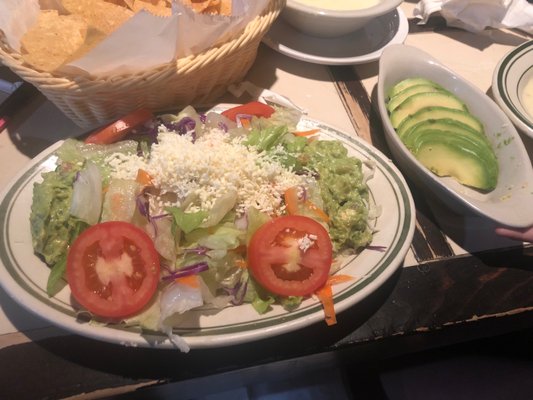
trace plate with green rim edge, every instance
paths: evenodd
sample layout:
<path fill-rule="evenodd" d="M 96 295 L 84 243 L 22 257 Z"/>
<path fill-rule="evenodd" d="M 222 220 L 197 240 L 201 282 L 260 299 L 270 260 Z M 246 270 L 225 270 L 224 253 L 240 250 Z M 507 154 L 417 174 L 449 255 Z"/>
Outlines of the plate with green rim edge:
<path fill-rule="evenodd" d="M 176 349 L 174 345 L 165 334 L 156 332 L 141 332 L 139 327 L 117 324 L 102 325 L 83 322 L 72 302 L 68 285 L 52 299 L 45 293 L 49 269 L 33 252 L 29 220 L 32 197 L 33 184 L 40 181 L 41 173 L 55 169 L 56 162 L 54 152 L 62 143 L 58 142 L 34 158 L 7 186 L 0 197 L 0 224 L 2 231 L 0 246 L 0 284 L 13 299 L 27 310 L 68 331 L 101 341 L 131 346 Z M 368 182 L 371 200 L 381 209 L 381 215 L 372 223 L 375 231 L 372 247 L 346 259 L 339 273 L 351 275 L 357 279 L 333 286 L 335 308 L 337 313 L 354 306 L 379 288 L 402 264 L 412 240 L 415 222 L 415 210 L 412 197 L 404 178 L 392 162 L 378 150 L 361 139 L 345 133 L 327 124 L 305 117 L 299 124 L 300 129 L 320 129 L 320 140 L 340 140 L 348 150 L 349 154 L 361 159 L 365 168 L 373 164 L 374 176 Z M 209 308 L 191 312 L 174 332 L 182 337 L 192 349 L 228 346 L 266 338 L 296 330 L 324 320 L 322 306 L 316 298 L 309 298 L 296 310 L 288 312 L 277 306 L 265 314 L 258 315 L 251 305 L 229 306 L 221 310 Z M 376 251 L 374 246 L 379 247 L 383 251 Z"/>
<path fill-rule="evenodd" d="M 494 99 L 519 130 L 531 138 L 533 138 L 533 116 L 530 116 L 526 109 L 525 92 L 525 88 L 529 81 L 533 81 L 533 39 L 518 46 L 506 54 L 498 63 L 494 71 L 492 85 Z"/>

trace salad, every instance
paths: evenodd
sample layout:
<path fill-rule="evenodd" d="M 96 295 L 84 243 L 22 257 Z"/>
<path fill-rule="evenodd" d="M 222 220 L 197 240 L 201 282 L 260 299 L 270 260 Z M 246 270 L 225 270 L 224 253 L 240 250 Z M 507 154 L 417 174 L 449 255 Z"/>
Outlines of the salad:
<path fill-rule="evenodd" d="M 317 296 L 323 304 L 327 324 L 336 323 L 331 285 L 355 278 L 338 273 L 343 255 L 357 253 L 372 242 L 371 220 L 377 218 L 379 210 L 370 204 L 367 183 L 372 174 L 363 172 L 362 161 L 349 155 L 340 141 L 318 140 L 318 130 L 301 131 L 297 128 L 301 115 L 293 109 L 252 102 L 221 112 L 200 113 L 190 106 L 175 114 L 154 115 L 141 109 L 88 136 L 84 141 L 68 139 L 56 150 L 57 166 L 54 171 L 43 173 L 41 182 L 35 184 L 30 217 L 33 249 L 50 267 L 47 291 L 51 297 L 67 284 L 80 312 L 87 312 L 95 323 L 116 324 L 135 324 L 148 331 L 163 331 L 182 350 L 187 351 L 187 344 L 173 330 L 187 311 L 207 306 L 221 308 L 248 303 L 260 314 L 267 313 L 275 303 L 289 310 L 297 308 L 305 297 Z"/>

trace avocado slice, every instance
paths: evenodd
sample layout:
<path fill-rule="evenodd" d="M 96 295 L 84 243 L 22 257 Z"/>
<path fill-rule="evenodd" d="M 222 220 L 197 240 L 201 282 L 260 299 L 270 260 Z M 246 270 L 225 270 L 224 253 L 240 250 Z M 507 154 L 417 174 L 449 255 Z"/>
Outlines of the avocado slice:
<path fill-rule="evenodd" d="M 439 85 L 425 78 L 409 78 L 398 83 L 390 90 L 387 105 L 390 121 L 402 141 L 415 157 L 426 167 L 438 176 L 450 176 L 462 184 L 483 191 L 491 191 L 497 186 L 499 171 L 498 160 L 491 144 L 485 134 L 483 124 L 469 112 L 465 104 L 456 96 Z"/>
<path fill-rule="evenodd" d="M 478 155 L 486 160 L 497 160 L 490 144 L 486 141 L 480 138 L 474 133 L 470 133 L 466 131 L 455 130 L 429 129 L 422 129 L 417 132 L 410 135 L 404 143 L 414 154 L 418 151 L 419 147 L 426 141 L 430 139 L 432 140 L 440 135 L 443 140 L 452 141 L 454 140 L 454 136 L 458 138 L 454 143 L 461 143 L 463 147 Z"/>
<path fill-rule="evenodd" d="M 395 129 L 407 118 L 422 109 L 427 107 L 438 106 L 461 110 L 467 112 L 469 112 L 465 104 L 455 96 L 448 92 L 438 91 L 436 92 L 428 92 L 415 94 L 409 97 L 400 104 L 390 115 L 390 119 L 392 124 Z"/>
<path fill-rule="evenodd" d="M 476 143 L 488 146 L 491 150 L 492 148 L 487 136 L 475 130 L 463 123 L 452 119 L 439 119 L 435 120 L 431 119 L 427 119 L 415 125 L 400 137 L 403 142 L 407 145 L 420 133 L 422 133 L 427 130 L 440 130 L 445 132 L 445 134 L 449 134 L 462 135 Z"/>
<path fill-rule="evenodd" d="M 482 123 L 478 119 L 468 112 L 460 110 L 437 106 L 433 107 L 427 107 L 418 111 L 407 118 L 398 126 L 397 131 L 398 135 L 401 137 L 416 124 L 429 119 L 435 120 L 446 119 L 451 119 L 464 124 L 484 135 L 484 128 Z"/>
<path fill-rule="evenodd" d="M 400 92 L 406 89 L 411 86 L 422 85 L 428 85 L 440 88 L 442 89 L 442 87 L 436 83 L 431 80 L 425 78 L 417 77 L 412 78 L 408 78 L 401 81 L 396 84 L 389 90 L 388 95 L 389 99 L 395 96 Z"/>
<path fill-rule="evenodd" d="M 426 167 L 438 176 L 451 176 L 464 185 L 484 191 L 491 191 L 496 187 L 499 173 L 498 163 L 491 146 L 480 146 L 474 143 L 465 136 L 452 134 L 448 135 L 439 130 L 426 130 L 423 134 L 419 134 L 410 149 L 415 157 Z"/>
<path fill-rule="evenodd" d="M 409 97 L 415 94 L 420 93 L 428 92 L 445 91 L 444 89 L 432 85 L 426 84 L 421 84 L 417 85 L 410 86 L 403 90 L 399 92 L 388 100 L 387 107 L 389 113 L 393 111 L 405 100 Z"/>

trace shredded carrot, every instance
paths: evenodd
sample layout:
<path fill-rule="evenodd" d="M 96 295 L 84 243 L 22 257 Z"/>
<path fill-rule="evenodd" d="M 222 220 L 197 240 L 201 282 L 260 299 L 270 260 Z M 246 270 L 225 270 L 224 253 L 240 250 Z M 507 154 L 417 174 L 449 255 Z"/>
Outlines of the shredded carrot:
<path fill-rule="evenodd" d="M 196 275 L 187 275 L 189 276 L 185 276 L 177 278 L 176 279 L 175 281 L 181 284 L 183 284 L 192 288 L 199 288 L 200 283 L 199 285 L 198 276 Z"/>
<path fill-rule="evenodd" d="M 245 269 L 247 268 L 247 264 L 245 260 L 243 259 L 237 259 L 236 261 L 235 259 L 235 264 L 238 268 Z"/>
<path fill-rule="evenodd" d="M 304 137 L 313 135 L 321 131 L 319 130 L 321 129 L 310 129 L 312 130 L 301 131 L 297 131 L 292 133 L 296 136 L 300 136 Z"/>
<path fill-rule="evenodd" d="M 286 207 L 287 213 L 291 215 L 299 215 L 306 214 L 301 212 L 307 210 L 308 210 L 316 217 L 322 220 L 327 223 L 330 219 L 326 212 L 316 205 L 316 204 L 309 200 L 302 201 L 299 197 L 297 187 L 289 187 L 284 193 L 284 199 Z M 303 210 L 301 208 L 303 205 Z"/>
<path fill-rule="evenodd" d="M 151 175 L 146 171 L 142 169 L 139 169 L 137 173 L 136 180 L 136 182 L 140 183 L 143 187 L 149 186 L 153 186 L 153 180 Z"/>
<path fill-rule="evenodd" d="M 322 287 L 315 293 L 321 302 L 324 310 L 325 320 L 328 326 L 334 325 L 337 322 L 333 299 L 332 286 L 336 284 L 346 282 L 355 279 L 354 277 L 347 275 L 331 275 L 328 279 L 323 287 Z"/>
<path fill-rule="evenodd" d="M 327 283 L 317 291 L 316 294 L 323 306 L 325 318 L 325 320 L 328 326 L 334 325 L 337 322 L 335 312 L 333 298 L 332 289 L 331 285 Z"/>
<path fill-rule="evenodd" d="M 241 123 L 242 127 L 246 128 L 246 129 L 250 128 L 251 124 L 250 120 L 247 118 L 242 118 L 238 120 Z"/>
<path fill-rule="evenodd" d="M 344 275 L 340 274 L 341 275 L 333 275 L 328 278 L 327 283 L 327 284 L 332 285 L 333 285 L 350 281 L 356 279 L 352 276 L 348 275 Z"/>
<path fill-rule="evenodd" d="M 298 214 L 299 209 L 298 202 L 299 204 L 298 191 L 297 187 L 290 187 L 285 191 L 284 196 L 285 203 L 288 214 L 293 215 Z"/>
<path fill-rule="evenodd" d="M 310 211 L 325 222 L 329 222 L 330 219 L 326 212 L 317 206 L 316 204 L 309 200 L 307 200 L 304 204 Z"/>

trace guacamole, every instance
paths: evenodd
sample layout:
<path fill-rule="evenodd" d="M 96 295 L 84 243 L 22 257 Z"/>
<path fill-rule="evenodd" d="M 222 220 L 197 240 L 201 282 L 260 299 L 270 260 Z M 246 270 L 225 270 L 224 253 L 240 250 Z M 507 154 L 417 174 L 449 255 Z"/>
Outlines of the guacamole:
<path fill-rule="evenodd" d="M 72 186 L 78 170 L 73 164 L 66 167 L 62 165 L 54 171 L 43 173 L 43 182 L 34 184 L 33 199 L 30 218 L 33 247 L 36 252 L 42 256 L 48 265 L 54 265 L 62 260 L 66 254 L 69 245 L 80 232 L 87 227 L 86 223 L 72 216 L 69 211 L 72 199 Z"/>
<path fill-rule="evenodd" d="M 304 150 L 307 167 L 319 173 L 318 182 L 324 206 L 324 210 L 331 218 L 328 224 L 330 236 L 336 252 L 347 248 L 359 249 L 369 244 L 372 239 L 372 232 L 367 223 L 368 217 L 368 204 L 369 192 L 363 176 L 362 163 L 359 159 L 348 156 L 347 150 L 340 141 L 317 141 L 311 142 Z"/>

